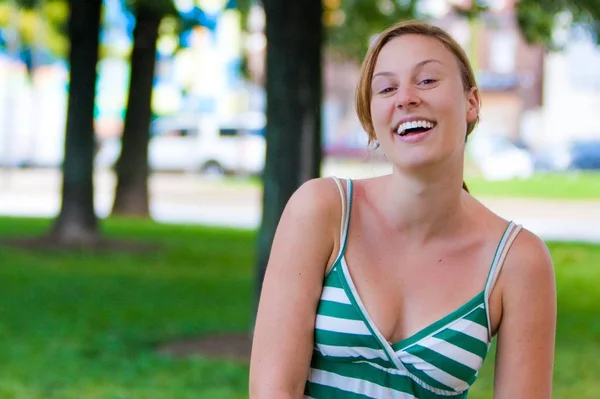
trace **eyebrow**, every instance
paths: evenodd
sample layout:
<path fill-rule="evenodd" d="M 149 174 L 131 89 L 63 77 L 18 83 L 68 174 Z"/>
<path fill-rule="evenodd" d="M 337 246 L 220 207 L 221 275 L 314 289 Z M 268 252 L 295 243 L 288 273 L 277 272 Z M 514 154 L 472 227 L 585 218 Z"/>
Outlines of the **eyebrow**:
<path fill-rule="evenodd" d="M 416 64 L 413 68 L 413 70 L 417 70 L 423 68 L 426 64 L 431 63 L 437 63 L 443 65 L 439 60 L 433 59 L 428 59 L 420 62 Z M 395 73 L 387 71 L 383 71 L 381 72 L 375 73 L 372 78 L 373 79 L 378 76 L 385 76 L 389 77 L 395 75 Z"/>

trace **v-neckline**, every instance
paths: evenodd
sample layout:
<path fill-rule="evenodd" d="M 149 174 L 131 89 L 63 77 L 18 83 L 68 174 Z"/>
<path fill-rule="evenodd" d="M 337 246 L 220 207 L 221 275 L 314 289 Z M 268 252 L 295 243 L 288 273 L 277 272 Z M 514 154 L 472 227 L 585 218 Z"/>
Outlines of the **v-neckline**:
<path fill-rule="evenodd" d="M 488 340 L 490 326 L 488 310 L 487 295 L 488 283 L 498 254 L 510 230 L 513 221 L 508 223 L 497 245 L 483 290 L 453 311 L 425 326 L 409 336 L 391 344 L 383 335 L 370 316 L 357 290 L 349 270 L 345 254 L 352 210 L 353 190 L 353 183 L 352 179 L 347 179 L 347 190 L 346 194 L 347 204 L 342 242 L 342 247 L 336 261 L 337 267 L 333 266 L 328 275 L 338 268 L 341 275 L 342 284 L 351 302 L 357 309 L 361 317 L 372 334 L 379 342 L 391 361 L 400 369 L 406 369 L 395 353 L 397 351 L 404 350 L 436 332 L 440 328 L 451 323 L 453 320 L 461 318 L 483 305 L 487 315 Z M 475 306 L 478 302 L 481 305 Z"/>
<path fill-rule="evenodd" d="M 406 349 L 410 346 L 414 345 L 446 325 L 465 316 L 484 303 L 484 295 L 485 289 L 481 291 L 454 310 L 421 328 L 412 334 L 395 342 L 391 342 L 386 339 L 372 319 L 362 300 L 350 273 L 348 265 L 345 256 L 341 256 L 340 269 L 344 277 L 345 286 L 347 286 L 349 298 L 357 307 L 361 316 L 369 328 L 378 339 L 381 344 L 394 352 Z"/>

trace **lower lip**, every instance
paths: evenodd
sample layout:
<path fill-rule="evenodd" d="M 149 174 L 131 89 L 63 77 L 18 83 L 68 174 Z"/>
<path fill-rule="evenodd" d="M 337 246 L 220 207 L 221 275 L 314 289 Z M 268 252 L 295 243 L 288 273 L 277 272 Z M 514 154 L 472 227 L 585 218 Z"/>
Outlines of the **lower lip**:
<path fill-rule="evenodd" d="M 403 136 L 400 135 L 396 133 L 395 136 L 400 140 L 406 143 L 414 144 L 422 141 L 431 133 L 434 128 L 432 128 L 424 132 L 411 134 Z"/>

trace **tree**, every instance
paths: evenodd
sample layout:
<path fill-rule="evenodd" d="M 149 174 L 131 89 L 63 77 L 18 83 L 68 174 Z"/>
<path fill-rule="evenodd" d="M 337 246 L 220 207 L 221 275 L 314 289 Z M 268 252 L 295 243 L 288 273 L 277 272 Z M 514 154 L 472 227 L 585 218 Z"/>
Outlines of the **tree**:
<path fill-rule="evenodd" d="M 133 6 L 135 13 L 136 23 L 133 35 L 133 48 L 131 56 L 131 74 L 128 99 L 122 141 L 122 150 L 116 165 L 117 186 L 112 211 L 112 215 L 121 215 L 149 217 L 148 177 L 149 172 L 148 159 L 148 146 L 150 135 L 150 127 L 152 112 L 152 91 L 155 72 L 157 43 L 160 23 L 164 16 L 176 12 L 172 0 L 158 1 L 148 1 L 137 1 Z"/>
<path fill-rule="evenodd" d="M 596 0 L 522 0 L 516 4 L 516 14 L 517 22 L 524 37 L 527 42 L 541 44 L 551 49 L 561 46 L 553 41 L 553 34 L 559 23 L 557 16 L 562 14 L 569 13 L 573 23 L 579 23 L 588 26 L 589 30 L 595 35 L 596 42 L 600 45 L 600 3 Z"/>
<path fill-rule="evenodd" d="M 100 21 L 102 0 L 70 0 L 70 14 L 68 24 L 68 30 L 71 43 L 69 54 L 70 72 L 69 94 L 65 142 L 65 154 L 62 169 L 63 176 L 62 185 L 62 202 L 60 212 L 50 232 L 50 237 L 61 243 L 72 244 L 84 244 L 96 241 L 99 237 L 97 218 L 94 211 L 93 167 L 94 147 L 94 138 L 93 115 L 95 96 L 96 66 L 98 59 Z"/>
<path fill-rule="evenodd" d="M 273 237 L 281 214 L 288 200 L 296 189 L 305 181 L 320 175 L 321 153 L 321 70 L 323 31 L 322 22 L 323 8 L 320 0 L 299 0 L 288 2 L 277 0 L 263 0 L 266 17 L 267 54 L 266 59 L 266 84 L 267 98 L 266 109 L 267 125 L 266 130 L 267 150 L 263 181 L 263 213 L 258 242 L 257 292 L 260 292 Z"/>
<path fill-rule="evenodd" d="M 151 102 L 156 59 L 157 42 L 161 20 L 166 16 L 176 17 L 179 24 L 178 30 L 186 30 L 200 24 L 205 14 L 197 6 L 183 15 L 176 10 L 173 0 L 138 0 L 130 2 L 137 20 L 133 36 L 133 49 L 131 57 L 131 76 L 122 142 L 122 150 L 116 166 L 117 182 L 116 193 L 112 211 L 113 215 L 149 217 L 149 204 L 148 181 L 149 172 L 148 159 L 148 149 L 152 111 Z M 242 14 L 247 14 L 249 9 L 249 0 L 241 0 L 238 5 Z M 236 1 L 228 0 L 224 9 L 236 7 Z"/>
<path fill-rule="evenodd" d="M 338 0 L 339 1 L 323 0 L 327 6 L 325 10 L 325 23 L 327 27 L 327 46 L 335 55 L 354 60 L 360 61 L 364 55 L 371 37 L 382 29 L 398 21 L 417 17 L 417 6 L 418 0 L 394 1 L 390 0 L 382 1 Z"/>

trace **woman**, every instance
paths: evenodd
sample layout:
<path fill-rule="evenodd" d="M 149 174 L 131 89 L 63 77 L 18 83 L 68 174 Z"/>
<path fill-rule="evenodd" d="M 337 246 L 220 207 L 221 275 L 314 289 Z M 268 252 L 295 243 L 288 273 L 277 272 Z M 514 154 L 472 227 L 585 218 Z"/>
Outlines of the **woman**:
<path fill-rule="evenodd" d="M 544 243 L 530 232 L 494 214 L 469 194 L 463 182 L 465 141 L 479 119 L 480 99 L 472 69 L 461 47 L 444 31 L 422 22 L 404 22 L 385 30 L 373 43 L 364 61 L 356 97 L 358 116 L 371 141 L 376 141 L 394 167 L 391 175 L 353 181 L 327 178 L 311 180 L 298 189 L 289 201 L 279 223 L 267 269 L 255 327 L 250 376 L 251 398 L 426 398 L 466 398 L 496 333 L 498 338 L 495 372 L 494 397 L 498 399 L 550 399 L 554 349 L 556 308 L 553 264 Z"/>

